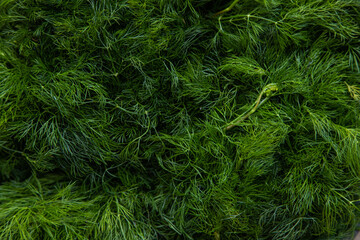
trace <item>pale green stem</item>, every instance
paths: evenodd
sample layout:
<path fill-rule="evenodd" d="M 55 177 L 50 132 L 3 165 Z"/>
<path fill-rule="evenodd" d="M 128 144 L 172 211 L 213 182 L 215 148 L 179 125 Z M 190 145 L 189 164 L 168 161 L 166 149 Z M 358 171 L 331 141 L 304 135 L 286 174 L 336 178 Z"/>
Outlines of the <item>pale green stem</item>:
<path fill-rule="evenodd" d="M 248 111 L 244 116 L 244 114 L 238 117 L 229 124 L 224 130 L 229 130 L 236 126 L 240 123 L 246 119 L 252 114 L 264 103 L 271 97 L 273 91 L 274 92 L 278 90 L 278 89 L 277 85 L 273 83 L 266 85 L 261 92 L 258 97 L 254 104 L 251 106 L 253 106 L 250 111 Z M 266 98 L 265 99 L 261 101 L 262 98 L 264 94 L 266 94 Z"/>
<path fill-rule="evenodd" d="M 218 12 L 213 15 L 214 17 L 220 15 L 221 15 L 232 10 L 232 8 L 241 0 L 234 0 L 231 4 L 230 6 L 223 10 Z"/>

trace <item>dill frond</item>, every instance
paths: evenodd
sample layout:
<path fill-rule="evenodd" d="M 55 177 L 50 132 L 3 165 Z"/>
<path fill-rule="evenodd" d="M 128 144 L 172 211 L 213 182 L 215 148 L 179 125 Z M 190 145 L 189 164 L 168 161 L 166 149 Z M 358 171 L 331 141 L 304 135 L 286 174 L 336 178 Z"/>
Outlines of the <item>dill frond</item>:
<path fill-rule="evenodd" d="M 359 221 L 360 177 L 360 107 L 359 71 L 360 61 L 360 2 L 356 0 L 258 0 L 254 1 L 170 0 L 1 0 L 0 8 L 0 239 L 253 239 L 343 239 L 352 235 Z"/>

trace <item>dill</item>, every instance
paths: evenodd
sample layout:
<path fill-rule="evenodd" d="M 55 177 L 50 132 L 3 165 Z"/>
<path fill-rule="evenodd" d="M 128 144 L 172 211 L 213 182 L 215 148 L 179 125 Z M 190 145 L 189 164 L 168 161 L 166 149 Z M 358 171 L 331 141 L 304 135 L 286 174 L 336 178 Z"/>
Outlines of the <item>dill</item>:
<path fill-rule="evenodd" d="M 340 239 L 351 238 L 359 222 L 360 176 L 360 105 L 360 2 L 356 0 L 265 0 L 245 1 L 231 0 L 0 0 L 0 239 L 135 239 Z"/>

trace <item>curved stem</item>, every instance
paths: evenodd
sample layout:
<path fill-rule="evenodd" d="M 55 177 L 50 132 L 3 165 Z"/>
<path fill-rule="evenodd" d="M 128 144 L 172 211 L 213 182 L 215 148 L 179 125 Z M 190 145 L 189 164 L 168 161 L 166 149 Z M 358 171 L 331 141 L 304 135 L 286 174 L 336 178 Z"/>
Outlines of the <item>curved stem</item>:
<path fill-rule="evenodd" d="M 260 102 L 261 98 L 263 93 L 261 93 L 255 103 L 256 103 L 254 107 L 246 114 L 241 116 L 233 121 L 233 123 L 225 128 L 225 130 L 229 130 L 236 126 L 240 123 L 245 120 L 252 114 L 256 111 L 258 107 L 264 103 L 264 102 L 268 100 L 269 97 L 265 98 L 264 100 Z"/>
<path fill-rule="evenodd" d="M 215 17 L 219 15 L 221 15 L 232 10 L 232 8 L 241 0 L 234 0 L 231 4 L 230 6 L 225 9 L 214 14 L 213 17 Z"/>
<path fill-rule="evenodd" d="M 236 126 L 240 123 L 246 119 L 258 109 L 258 107 L 259 107 L 271 97 L 273 91 L 277 91 L 278 89 L 277 85 L 271 83 L 264 87 L 253 105 L 254 107 L 250 108 L 252 109 L 244 115 L 244 114 L 240 116 L 230 123 L 230 125 L 226 127 L 225 127 L 224 131 L 229 130 Z M 262 97 L 264 94 L 265 93 L 267 95 L 265 99 L 261 101 Z"/>

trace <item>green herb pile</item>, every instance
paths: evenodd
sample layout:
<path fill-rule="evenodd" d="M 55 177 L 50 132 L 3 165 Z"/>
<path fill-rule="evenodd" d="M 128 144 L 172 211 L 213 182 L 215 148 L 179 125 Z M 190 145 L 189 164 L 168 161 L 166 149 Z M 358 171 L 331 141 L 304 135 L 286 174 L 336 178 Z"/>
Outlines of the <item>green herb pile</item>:
<path fill-rule="evenodd" d="M 360 143 L 360 0 L 81 0 L 0 0 L 0 239 L 97 239 L 101 240 L 174 239 L 343 239 L 352 235 L 360 218 Z"/>

